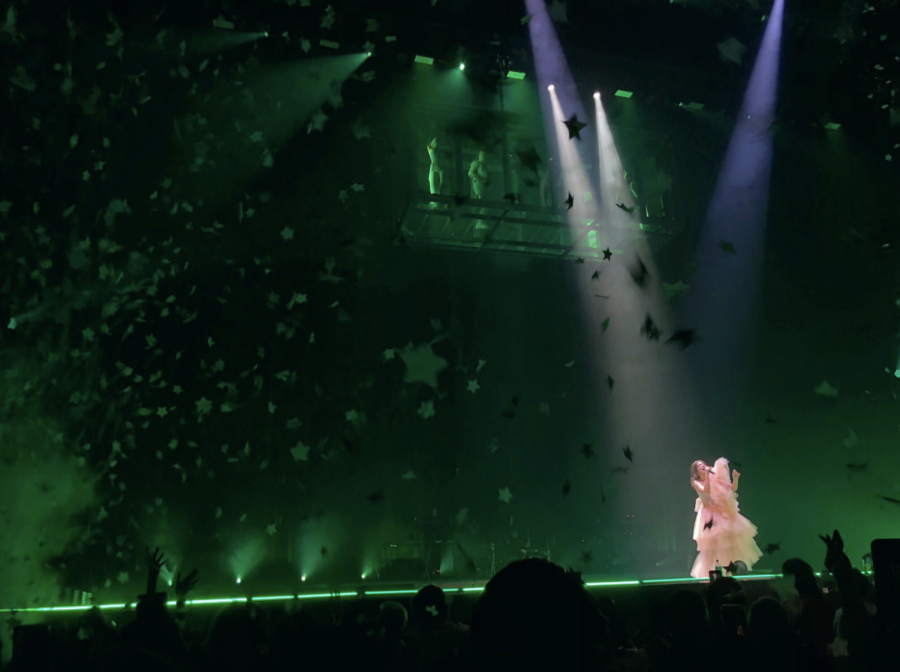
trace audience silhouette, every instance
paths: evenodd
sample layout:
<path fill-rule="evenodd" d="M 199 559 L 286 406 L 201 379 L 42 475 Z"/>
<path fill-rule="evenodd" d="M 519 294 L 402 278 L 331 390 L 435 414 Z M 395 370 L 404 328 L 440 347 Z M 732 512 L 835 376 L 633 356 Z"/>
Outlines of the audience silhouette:
<path fill-rule="evenodd" d="M 470 626 L 451 620 L 451 602 L 440 586 L 428 585 L 417 592 L 407 606 L 395 600 L 376 603 L 365 600 L 335 603 L 339 609 L 331 618 L 318 617 L 297 601 L 287 607 L 250 601 L 226 605 L 215 616 L 205 634 L 191 627 L 191 615 L 183 606 L 197 574 L 176 583 L 177 614 L 169 613 L 166 594 L 154 591 L 163 556 L 149 553 L 148 594 L 140 596 L 131 621 L 119 628 L 96 607 L 62 627 L 34 627 L 20 632 L 7 671 L 95 670 L 101 672 L 263 672 L 300 669 L 325 670 L 390 670 L 394 672 L 493 672 L 499 670 L 550 670 L 564 672 L 702 672 L 723 668 L 731 672 L 852 672 L 900 670 L 897 637 L 876 615 L 874 587 L 867 576 L 851 567 L 838 532 L 822 537 L 826 545 L 825 572 L 821 581 L 808 563 L 796 558 L 785 561 L 781 572 L 794 581 L 794 592 L 782 598 L 772 591 L 748 605 L 748 597 L 761 591 L 728 576 L 704 585 L 676 587 L 649 606 L 646 620 L 622 615 L 610 596 L 593 597 L 578 574 L 537 557 L 513 562 L 492 576 L 475 602 Z M 651 626 L 630 627 L 635 619 Z"/>

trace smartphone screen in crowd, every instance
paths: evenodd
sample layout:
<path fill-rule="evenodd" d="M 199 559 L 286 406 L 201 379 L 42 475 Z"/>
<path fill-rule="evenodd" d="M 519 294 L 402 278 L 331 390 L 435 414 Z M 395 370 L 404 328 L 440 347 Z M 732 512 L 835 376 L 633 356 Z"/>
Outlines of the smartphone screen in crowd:
<path fill-rule="evenodd" d="M 710 570 L 709 575 L 710 582 L 713 582 L 718 579 L 722 577 L 722 572 L 719 568 L 715 570 Z"/>

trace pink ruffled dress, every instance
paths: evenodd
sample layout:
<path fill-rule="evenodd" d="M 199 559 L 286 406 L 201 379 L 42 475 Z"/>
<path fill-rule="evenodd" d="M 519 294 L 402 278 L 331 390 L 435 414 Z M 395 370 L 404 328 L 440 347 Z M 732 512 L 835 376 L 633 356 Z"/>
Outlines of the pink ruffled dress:
<path fill-rule="evenodd" d="M 742 561 L 750 570 L 763 554 L 754 540 L 759 530 L 749 520 L 740 514 L 736 494 L 733 490 L 728 460 L 721 458 L 716 461 L 712 473 L 708 473 L 706 492 L 699 492 L 695 507 L 696 517 L 692 538 L 697 542 L 698 554 L 690 576 L 697 578 L 707 577 L 709 572 L 717 567 L 726 567 L 734 561 Z"/>

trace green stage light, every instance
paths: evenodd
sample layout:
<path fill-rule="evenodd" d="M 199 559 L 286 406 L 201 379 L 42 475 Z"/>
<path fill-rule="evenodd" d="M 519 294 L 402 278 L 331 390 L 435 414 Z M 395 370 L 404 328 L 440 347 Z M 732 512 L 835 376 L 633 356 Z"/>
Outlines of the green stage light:
<path fill-rule="evenodd" d="M 692 577 L 676 579 L 665 579 L 643 580 L 640 582 L 643 584 L 665 584 L 680 583 L 684 583 L 699 582 L 705 579 L 696 579 Z"/>
<path fill-rule="evenodd" d="M 832 122 L 830 123 L 825 124 L 825 129 L 830 130 L 838 130 L 842 127 L 841 124 Z"/>
<path fill-rule="evenodd" d="M 424 64 L 429 65 L 433 65 L 434 59 L 429 57 L 416 55 L 415 62 Z"/>
<path fill-rule="evenodd" d="M 517 79 L 522 80 L 526 77 L 524 72 L 509 71 L 507 74 L 507 78 Z"/>
<path fill-rule="evenodd" d="M 461 70 L 461 71 L 465 69 L 465 65 L 464 63 L 460 63 L 459 66 L 459 70 Z"/>
<path fill-rule="evenodd" d="M 622 90 L 617 90 L 616 94 L 614 94 L 618 97 L 629 98 L 629 99 L 633 96 L 633 92 L 626 91 Z"/>
<path fill-rule="evenodd" d="M 245 597 L 186 600 L 185 605 L 198 606 L 269 601 L 280 601 L 340 598 L 346 597 L 361 598 L 372 596 L 397 595 L 413 595 L 419 591 L 412 589 L 397 589 L 399 590 L 369 591 L 352 591 L 342 592 L 265 596 L 249 598 Z M 645 586 L 661 584 L 696 584 L 709 582 L 707 577 L 699 578 L 686 577 L 680 578 L 589 582 L 584 585 L 590 589 L 623 586 Z M 137 607 L 137 602 L 92 605 L 36 607 L 15 609 L 9 608 L 0 608 L 0 613 L 23 612 L 66 612 L 87 611 L 95 606 L 102 610 L 116 610 L 133 609 Z M 782 579 L 784 574 L 749 574 L 738 577 L 742 580 Z M 459 593 L 482 592 L 485 586 L 474 586 L 462 588 L 452 589 L 447 588 L 445 592 L 455 591 Z M 176 607 L 176 600 L 166 602 L 169 607 Z M 872 570 L 866 570 L 864 574 L 871 575 Z M 817 572 L 816 575 L 821 577 L 823 573 Z"/>

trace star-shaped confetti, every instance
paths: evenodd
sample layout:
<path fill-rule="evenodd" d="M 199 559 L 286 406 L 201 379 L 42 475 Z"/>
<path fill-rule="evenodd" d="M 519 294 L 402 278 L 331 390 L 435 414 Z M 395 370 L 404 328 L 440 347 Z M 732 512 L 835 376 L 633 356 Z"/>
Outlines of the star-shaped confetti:
<path fill-rule="evenodd" d="M 311 447 L 304 445 L 301 440 L 294 448 L 293 447 L 290 451 L 295 461 L 308 461 L 308 455 Z"/>
<path fill-rule="evenodd" d="M 358 121 L 352 125 L 351 129 L 356 139 L 360 140 L 363 139 L 371 139 L 370 130 L 367 126 Z"/>
<path fill-rule="evenodd" d="M 316 114 L 314 114 L 308 126 L 308 134 L 314 130 L 319 131 L 323 131 L 324 125 L 328 118 L 320 109 Z"/>
<path fill-rule="evenodd" d="M 417 413 L 424 419 L 429 419 L 435 415 L 434 403 L 432 399 L 427 401 L 423 401 Z"/>
<path fill-rule="evenodd" d="M 468 383 L 467 387 L 468 391 L 469 391 L 474 394 L 476 391 L 480 389 L 480 387 L 477 380 L 470 380 Z"/>
<path fill-rule="evenodd" d="M 567 127 L 569 134 L 569 139 L 576 138 L 580 140 L 580 131 L 588 125 L 583 123 L 577 119 L 577 115 L 573 115 L 567 121 L 563 122 Z"/>
<path fill-rule="evenodd" d="M 404 381 L 408 383 L 420 382 L 438 390 L 438 375 L 448 367 L 448 362 L 434 353 L 431 343 L 427 343 L 414 348 L 411 343 L 398 353 L 406 365 L 407 369 L 404 376 Z"/>
<path fill-rule="evenodd" d="M 211 411 L 212 407 L 212 402 L 204 397 L 194 403 L 196 404 L 196 409 L 199 414 L 207 414 Z"/>
<path fill-rule="evenodd" d="M 296 305 L 301 305 L 307 303 L 308 299 L 306 294 L 300 293 L 295 292 L 290 300 L 287 305 L 288 309 L 292 309 Z"/>
<path fill-rule="evenodd" d="M 273 536 L 276 532 L 276 525 L 274 524 L 269 524 L 268 526 L 267 524 L 266 532 L 269 536 Z"/>
<path fill-rule="evenodd" d="M 508 487 L 498 490 L 499 494 L 498 499 L 508 504 L 513 497 Z"/>

